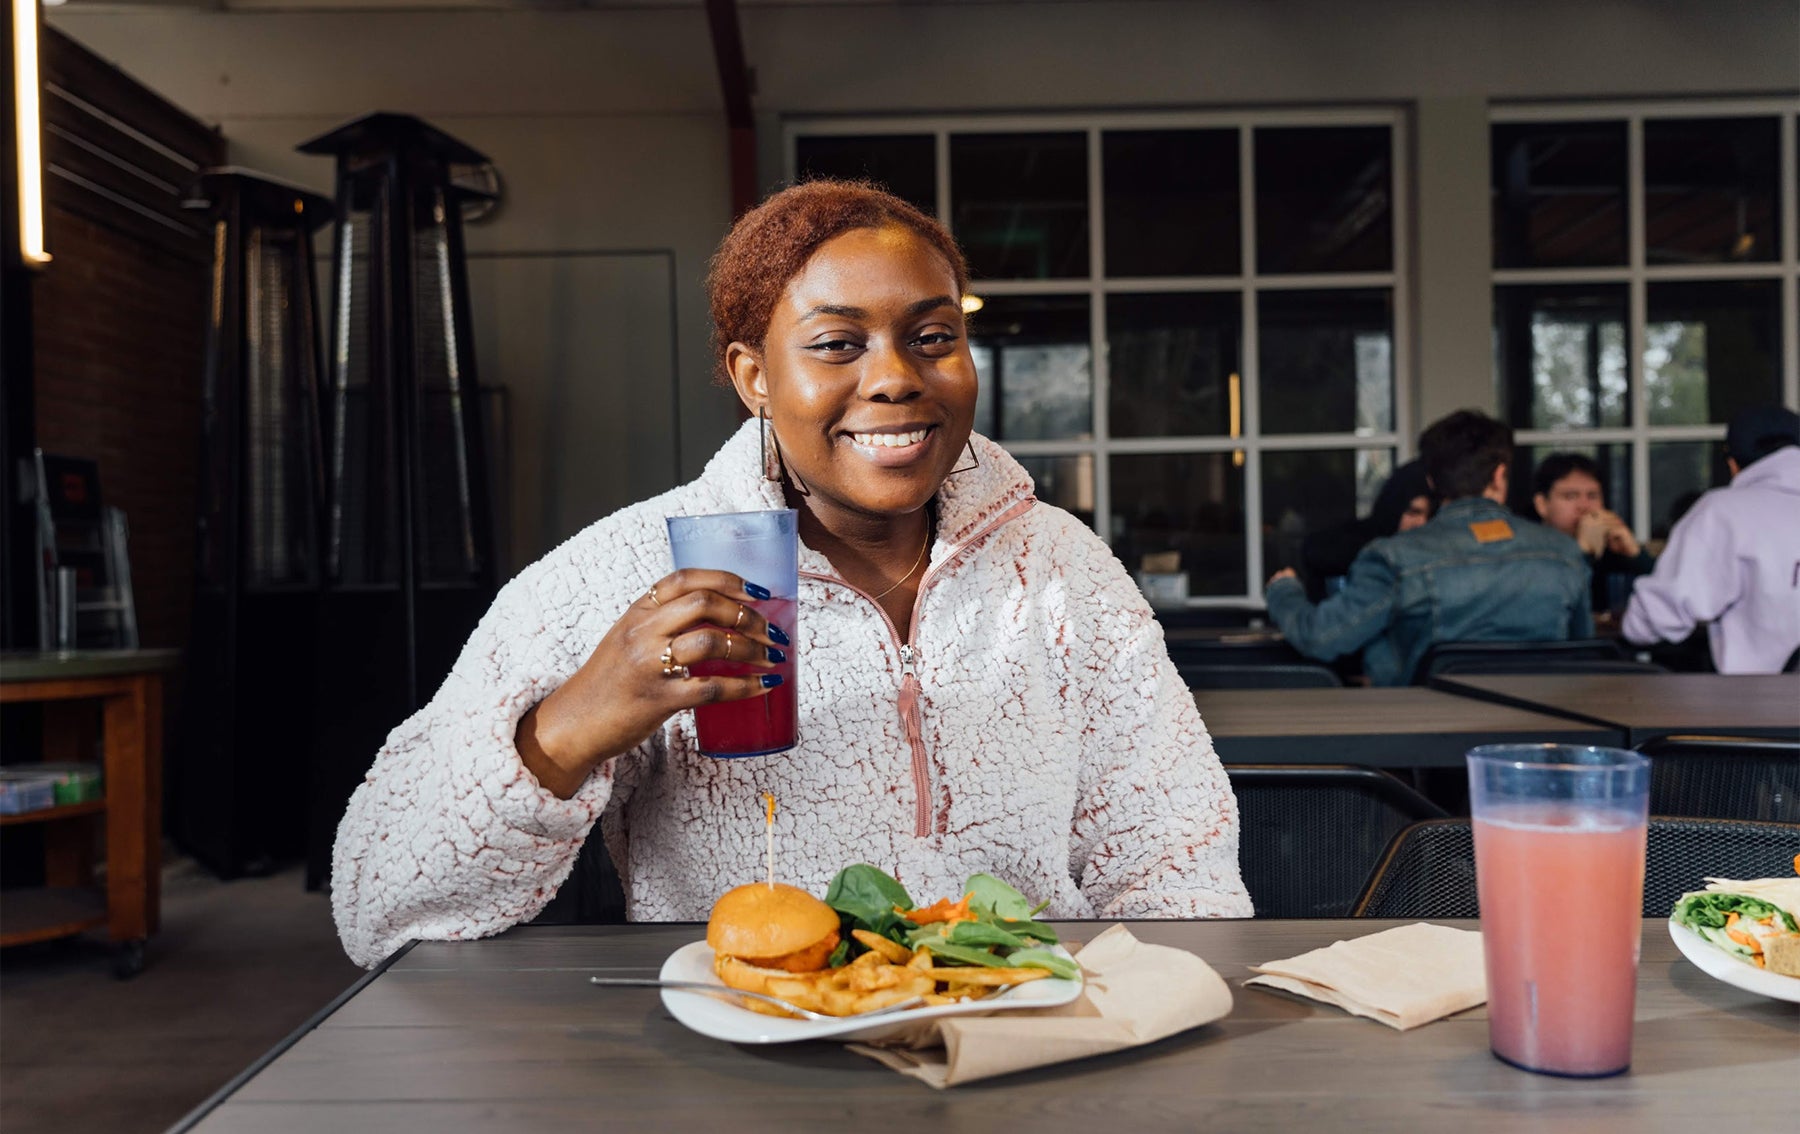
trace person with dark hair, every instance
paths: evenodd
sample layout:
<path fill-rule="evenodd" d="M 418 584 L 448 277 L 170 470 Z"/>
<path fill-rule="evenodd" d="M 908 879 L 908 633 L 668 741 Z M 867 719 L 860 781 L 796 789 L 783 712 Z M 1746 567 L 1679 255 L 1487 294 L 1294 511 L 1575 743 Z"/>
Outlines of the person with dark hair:
<path fill-rule="evenodd" d="M 1309 598 L 1317 601 L 1327 596 L 1329 581 L 1345 576 L 1356 556 L 1371 541 L 1423 526 L 1432 516 L 1433 503 L 1422 460 L 1413 460 L 1397 468 L 1382 487 L 1368 516 L 1308 535 L 1302 545 L 1301 556 Z"/>
<path fill-rule="evenodd" d="M 1756 406 L 1740 412 L 1729 423 L 1725 445 L 1731 484 L 1705 492 L 1674 528 L 1652 575 L 1637 580 L 1620 628 L 1631 642 L 1683 641 L 1699 624 L 1707 624 L 1713 664 L 1721 674 L 1779 673 L 1800 648 L 1800 414 L 1779 406 Z"/>
<path fill-rule="evenodd" d="M 1631 579 L 1651 572 L 1655 558 L 1640 544 L 1628 524 L 1605 506 L 1605 488 L 1601 469 L 1593 459 L 1577 452 L 1552 453 L 1538 464 L 1533 477 L 1533 504 L 1541 522 L 1575 539 L 1589 561 L 1592 572 L 1591 599 L 1595 612 L 1623 609 Z"/>
<path fill-rule="evenodd" d="M 599 520 L 507 583 L 432 701 L 394 731 L 352 799 L 336 836 L 331 893 L 340 936 L 353 959 L 370 966 L 408 940 L 483 937 L 535 916 L 563 884 L 597 822 L 619 871 L 631 920 L 704 921 L 717 896 L 761 873 L 766 791 L 780 800 L 783 880 L 817 894 L 852 862 L 877 863 L 920 894 L 958 894 L 971 873 L 993 873 L 1068 918 L 1250 916 L 1252 908 L 1239 874 L 1237 810 L 1230 785 L 1145 597 L 1091 527 L 1035 498 L 1031 478 L 999 445 L 972 433 L 978 385 L 961 302 L 968 280 L 964 258 L 941 223 L 869 184 L 816 180 L 780 192 L 735 222 L 709 275 L 718 370 L 751 414 L 694 481 Z M 800 536 L 798 621 L 776 626 L 745 604 L 771 596 L 756 580 L 725 571 L 671 571 L 666 517 L 793 508 Z M 796 662 L 800 743 L 789 752 L 758 759 L 711 759 L 699 750 L 691 708 L 764 695 L 788 650 Z M 702 663 L 726 659 L 757 667 L 748 676 L 713 676 Z"/>
<path fill-rule="evenodd" d="M 1373 541 L 1353 561 L 1343 591 L 1319 604 L 1310 603 L 1292 569 L 1279 572 L 1267 583 L 1266 598 L 1271 619 L 1299 652 L 1327 661 L 1362 648 L 1364 669 L 1375 685 L 1398 685 L 1410 682 L 1425 651 L 1435 643 L 1458 641 L 1537 641 L 1589 636 L 1592 631 L 1588 570 L 1579 548 L 1568 536 L 1538 525 L 1519 523 L 1505 505 L 1513 445 L 1510 427 L 1480 413 L 1464 409 L 1437 421 L 1421 435 L 1420 450 L 1428 482 L 1443 502 L 1433 519 L 1417 530 Z"/>

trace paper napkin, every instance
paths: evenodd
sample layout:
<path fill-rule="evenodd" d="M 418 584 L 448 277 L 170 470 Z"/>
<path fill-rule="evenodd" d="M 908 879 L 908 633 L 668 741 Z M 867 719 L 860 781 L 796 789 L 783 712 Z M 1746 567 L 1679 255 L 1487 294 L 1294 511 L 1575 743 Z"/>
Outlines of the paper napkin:
<path fill-rule="evenodd" d="M 1481 933 L 1418 922 L 1317 949 L 1283 961 L 1273 961 L 1251 968 L 1259 974 L 1244 983 L 1276 988 L 1336 1006 L 1403 1031 L 1487 1001 Z"/>

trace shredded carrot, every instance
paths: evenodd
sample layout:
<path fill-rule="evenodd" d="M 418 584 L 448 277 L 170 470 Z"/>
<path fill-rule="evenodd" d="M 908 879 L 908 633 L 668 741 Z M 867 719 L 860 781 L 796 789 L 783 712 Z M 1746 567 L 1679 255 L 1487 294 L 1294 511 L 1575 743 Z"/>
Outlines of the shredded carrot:
<path fill-rule="evenodd" d="M 1760 941 L 1752 935 L 1736 929 L 1727 929 L 1727 934 L 1729 938 L 1750 950 L 1754 954 L 1760 954 L 1762 950 Z"/>
<path fill-rule="evenodd" d="M 975 920 L 968 907 L 974 894 L 970 892 L 958 902 L 952 904 L 948 898 L 941 899 L 929 906 L 909 911 L 895 907 L 895 913 L 919 925 L 938 923 L 954 924 L 959 921 L 968 921 Z"/>

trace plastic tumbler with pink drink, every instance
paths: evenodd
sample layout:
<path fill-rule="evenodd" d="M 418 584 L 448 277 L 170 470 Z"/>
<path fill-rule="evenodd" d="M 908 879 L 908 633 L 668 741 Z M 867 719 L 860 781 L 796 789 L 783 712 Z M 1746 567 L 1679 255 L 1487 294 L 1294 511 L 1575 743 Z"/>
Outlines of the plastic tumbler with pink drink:
<path fill-rule="evenodd" d="M 1558 745 L 1490 745 L 1467 753 L 1479 902 L 1486 967 L 1491 1049 L 1503 1061 L 1530 1071 L 1578 1077 L 1619 1074 L 1629 1068 L 1644 884 L 1649 761 L 1638 753 L 1608 748 Z"/>
<path fill-rule="evenodd" d="M 674 567 L 726 570 L 769 592 L 770 598 L 746 602 L 797 643 L 798 513 L 785 509 L 753 512 L 667 517 L 667 522 Z M 796 649 L 787 649 L 787 659 L 771 670 L 782 677 L 782 683 L 760 697 L 702 705 L 694 710 L 698 747 L 706 755 L 727 758 L 768 755 L 790 750 L 797 742 Z M 761 675 L 771 669 L 718 659 L 689 666 L 694 675 Z"/>

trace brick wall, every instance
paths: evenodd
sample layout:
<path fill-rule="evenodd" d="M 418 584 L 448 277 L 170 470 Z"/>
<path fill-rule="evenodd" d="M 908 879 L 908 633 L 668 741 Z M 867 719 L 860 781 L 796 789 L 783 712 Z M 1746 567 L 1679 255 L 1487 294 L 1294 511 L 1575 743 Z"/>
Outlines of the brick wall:
<path fill-rule="evenodd" d="M 200 397 L 208 291 L 207 266 L 57 206 L 53 195 L 47 217 L 47 239 L 55 256 L 34 287 L 35 397 L 38 443 L 45 451 L 97 460 L 104 500 L 125 510 L 130 529 L 129 549 L 142 643 L 149 648 L 186 645 L 192 592 Z"/>

